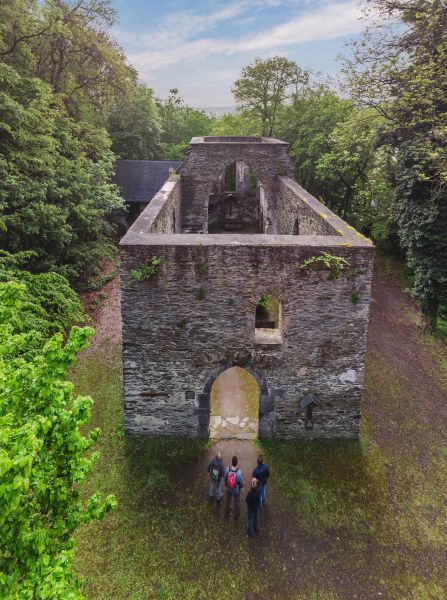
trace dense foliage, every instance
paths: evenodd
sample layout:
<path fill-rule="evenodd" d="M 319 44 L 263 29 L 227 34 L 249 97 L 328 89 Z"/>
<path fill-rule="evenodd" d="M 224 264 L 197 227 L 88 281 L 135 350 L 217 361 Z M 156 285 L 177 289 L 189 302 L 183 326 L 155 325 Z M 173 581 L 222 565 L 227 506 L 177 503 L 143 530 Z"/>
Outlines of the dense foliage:
<path fill-rule="evenodd" d="M 2 132 L 0 139 L 0 218 L 6 230 L 2 236 L 2 247 L 9 251 L 31 250 L 35 252 L 34 269 L 41 271 L 55 270 L 75 281 L 88 277 L 109 248 L 114 229 L 108 217 L 122 206 L 122 201 L 110 180 L 113 164 L 113 158 L 105 131 L 95 128 L 84 122 L 77 122 L 68 115 L 64 106 L 53 93 L 50 87 L 39 79 L 21 76 L 12 68 L 0 63 L 0 128 Z"/>
<path fill-rule="evenodd" d="M 186 151 L 192 137 L 199 136 L 205 136 L 210 134 L 212 125 L 212 118 L 204 112 L 186 105 L 180 96 L 177 89 L 174 88 L 170 90 L 170 94 L 166 100 L 159 100 L 158 105 L 161 121 L 162 132 L 161 153 L 161 158 L 168 160 L 173 160 L 178 159 L 183 160 L 186 156 Z"/>
<path fill-rule="evenodd" d="M 143 160 L 152 160 L 160 157 L 161 151 L 161 119 L 158 108 L 151 89 L 143 85 L 138 85 L 129 93 L 118 99 L 110 113 L 108 124 L 108 128 L 112 141 L 112 149 L 118 157 L 126 159 Z"/>
<path fill-rule="evenodd" d="M 13 255 L 0 251 L 0 283 L 13 282 L 20 285 L 21 290 L 20 303 L 20 312 L 10 314 L 15 321 L 11 323 L 15 333 L 25 333 L 33 330 L 32 348 L 41 347 L 44 341 L 51 335 L 57 332 L 64 332 L 73 325 L 85 323 L 86 317 L 83 307 L 77 295 L 70 286 L 66 278 L 56 273 L 32 273 L 25 269 L 33 257 L 33 253 L 24 252 Z"/>
<path fill-rule="evenodd" d="M 244 110 L 247 116 L 260 121 L 262 134 L 271 137 L 275 130 L 279 112 L 285 101 L 293 95 L 297 95 L 299 89 L 307 84 L 309 77 L 309 73 L 301 68 L 294 62 L 280 56 L 275 56 L 264 60 L 257 58 L 249 65 L 242 69 L 240 78 L 235 82 L 232 91 L 238 106 Z"/>
<path fill-rule="evenodd" d="M 370 0 L 369 5 L 378 19 L 366 32 L 363 40 L 355 46 L 354 59 L 346 65 L 351 92 L 356 99 L 365 105 L 374 107 L 382 116 L 387 128 L 387 142 L 392 144 L 397 154 L 396 189 L 396 205 L 400 240 L 407 253 L 408 263 L 415 276 L 413 292 L 420 299 L 423 311 L 430 319 L 432 329 L 436 329 L 436 323 L 441 307 L 447 303 L 447 83 L 445 75 L 447 51 L 447 4 L 440 0 L 409 0 L 404 3 L 394 0 Z"/>
<path fill-rule="evenodd" d="M 62 333 L 57 333 L 43 345 L 36 344 L 36 339 L 41 339 L 41 331 L 29 330 L 21 316 L 29 301 L 25 285 L 11 281 L 0 285 L 0 433 L 1 440 L 0 461 L 1 485 L 0 535 L 2 542 L 0 556 L 0 585 L 4 599 L 29 598 L 54 599 L 81 598 L 71 567 L 73 552 L 73 533 L 80 524 L 102 516 L 116 504 L 113 496 L 103 500 L 95 493 L 83 503 L 80 499 L 79 485 L 86 477 L 97 457 L 96 453 L 85 455 L 97 438 L 99 431 L 93 430 L 84 437 L 79 430 L 89 419 L 92 400 L 88 397 L 73 397 L 73 385 L 65 379 L 67 368 L 74 362 L 76 353 L 87 346 L 93 330 L 89 328 L 73 328 L 65 344 Z"/>

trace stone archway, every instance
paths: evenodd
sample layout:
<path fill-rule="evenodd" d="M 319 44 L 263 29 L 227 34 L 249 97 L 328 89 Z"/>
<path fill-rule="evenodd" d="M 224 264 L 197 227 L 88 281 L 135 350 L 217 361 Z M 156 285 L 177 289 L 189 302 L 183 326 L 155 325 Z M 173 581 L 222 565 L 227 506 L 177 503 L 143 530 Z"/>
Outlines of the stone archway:
<path fill-rule="evenodd" d="M 236 366 L 240 367 L 245 370 L 256 380 L 259 390 L 259 412 L 258 416 L 259 428 L 258 434 L 260 438 L 270 438 L 273 436 L 274 414 L 274 399 L 270 392 L 267 381 L 264 376 L 260 373 L 250 364 L 241 363 L 240 361 L 228 361 L 219 365 L 207 379 L 202 392 L 199 396 L 198 400 L 199 404 L 198 413 L 198 436 L 205 438 L 209 437 L 209 426 L 211 411 L 211 393 L 213 385 L 220 374 L 229 369 Z"/>
<path fill-rule="evenodd" d="M 292 162 L 287 153 L 288 145 L 283 142 L 266 138 L 193 138 L 190 151 L 188 157 L 178 170 L 181 176 L 182 195 L 185 219 L 183 225 L 183 232 L 207 232 L 208 202 L 214 183 L 228 166 L 235 162 L 243 162 L 254 172 L 263 186 L 266 200 L 266 233 L 275 233 L 275 226 L 272 215 L 275 193 L 279 176 L 286 175 L 291 176 L 293 172 Z"/>

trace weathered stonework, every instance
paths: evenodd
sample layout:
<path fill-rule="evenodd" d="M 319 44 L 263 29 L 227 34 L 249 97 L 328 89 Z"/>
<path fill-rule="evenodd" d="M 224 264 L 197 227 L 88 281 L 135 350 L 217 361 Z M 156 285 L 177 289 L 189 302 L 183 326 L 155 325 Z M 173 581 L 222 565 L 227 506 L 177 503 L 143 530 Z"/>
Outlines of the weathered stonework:
<path fill-rule="evenodd" d="M 293 176 L 293 164 L 287 153 L 288 145 L 284 142 L 268 138 L 226 137 L 192 138 L 188 159 L 181 165 L 179 170 L 182 181 L 182 227 L 184 232 L 207 232 L 208 214 L 208 199 L 214 184 L 227 167 L 234 162 L 242 161 L 255 172 L 264 189 L 267 207 L 266 216 L 267 220 L 266 233 L 273 233 L 274 229 L 273 221 L 274 203 L 280 175 Z"/>
<path fill-rule="evenodd" d="M 192 151 L 180 170 L 180 180 L 167 183 L 121 241 L 121 272 L 123 327 L 125 428 L 128 434 L 153 435 L 208 436 L 211 387 L 218 373 L 237 364 L 252 373 L 259 385 L 260 436 L 282 438 L 342 438 L 358 436 L 374 247 L 371 242 L 352 229 L 287 176 L 290 165 L 285 144 L 274 141 L 260 142 L 229 142 L 221 138 L 215 142 L 194 142 Z M 206 231 L 205 215 L 207 211 L 205 197 L 224 168 L 234 160 L 242 160 L 255 171 L 266 190 L 270 234 L 218 234 L 186 233 L 193 229 Z M 257 302 L 264 293 L 273 294 L 281 303 L 281 343 L 255 342 L 255 315 Z M 323 251 L 348 260 L 350 264 L 335 281 L 329 269 L 311 265 L 303 268 L 303 262 Z M 143 283 L 134 279 L 131 272 L 149 262 L 154 256 L 162 260 L 155 275 Z M 314 394 L 318 402 L 313 411 L 313 429 L 305 428 L 305 415 L 298 404 L 307 393 Z M 299 235 L 292 235 L 298 218 Z M 213 166 L 213 150 L 216 154 L 217 167 Z M 273 158 L 267 158 L 270 146 Z"/>

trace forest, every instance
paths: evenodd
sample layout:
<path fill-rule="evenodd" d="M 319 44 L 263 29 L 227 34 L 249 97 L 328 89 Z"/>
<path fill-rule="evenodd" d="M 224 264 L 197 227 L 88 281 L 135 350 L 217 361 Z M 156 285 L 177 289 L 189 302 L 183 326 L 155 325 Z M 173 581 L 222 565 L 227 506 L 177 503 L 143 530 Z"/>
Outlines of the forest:
<path fill-rule="evenodd" d="M 86 433 L 92 402 L 88 396 L 75 397 L 66 373 L 93 334 L 79 296 L 81 292 L 100 287 L 106 280 L 102 270 L 106 261 L 116 261 L 118 234 L 116 217 L 126 208 L 112 179 L 115 159 L 183 159 L 192 136 L 215 135 L 262 135 L 287 141 L 296 164 L 295 180 L 337 214 L 374 241 L 380 253 L 405 262 L 407 293 L 416 300 L 431 336 L 447 337 L 447 80 L 444 73 L 447 57 L 447 6 L 442 0 L 369 0 L 364 9 L 376 16 L 341 62 L 342 74 L 338 82 L 283 57 L 256 58 L 242 69 L 232 88 L 236 111 L 217 116 L 186 104 L 174 81 L 168 98 L 158 98 L 151 87 L 142 82 L 111 33 L 118 17 L 109 0 L 1 0 L 0 5 L 0 481 L 1 515 L 0 585 L 5 598 L 82 598 L 72 567 L 74 531 L 83 523 L 100 518 L 117 504 L 113 496 L 81 498 L 78 485 L 86 479 L 98 455 L 90 450 L 100 433 L 95 428 Z"/>

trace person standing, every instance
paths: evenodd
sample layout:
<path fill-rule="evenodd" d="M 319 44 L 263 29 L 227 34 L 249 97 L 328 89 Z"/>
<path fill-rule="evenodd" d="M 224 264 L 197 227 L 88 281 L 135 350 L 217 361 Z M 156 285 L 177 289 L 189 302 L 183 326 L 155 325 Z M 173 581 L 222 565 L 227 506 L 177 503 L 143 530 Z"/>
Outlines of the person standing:
<path fill-rule="evenodd" d="M 263 463 L 263 455 L 259 455 L 257 459 L 257 465 L 253 472 L 252 476 L 258 480 L 259 484 L 259 499 L 260 507 L 264 506 L 266 494 L 266 487 L 268 479 L 270 475 L 270 470 L 267 464 Z"/>
<path fill-rule="evenodd" d="M 218 451 L 213 459 L 209 462 L 207 470 L 209 474 L 210 478 L 210 491 L 209 493 L 211 502 L 215 496 L 218 502 L 223 499 L 222 484 L 222 480 L 224 476 L 224 466 L 221 453 Z"/>
<path fill-rule="evenodd" d="M 235 456 L 232 457 L 232 464 L 226 469 L 225 474 L 226 495 L 225 508 L 225 512 L 227 515 L 230 510 L 231 501 L 233 498 L 234 512 L 234 517 L 238 518 L 240 514 L 240 497 L 241 489 L 243 486 L 243 478 L 241 469 L 238 466 L 238 458 Z"/>
<path fill-rule="evenodd" d="M 259 518 L 260 504 L 259 483 L 256 478 L 252 478 L 251 487 L 247 494 L 246 498 L 247 510 L 247 533 L 250 537 L 255 532 L 259 531 Z"/>

